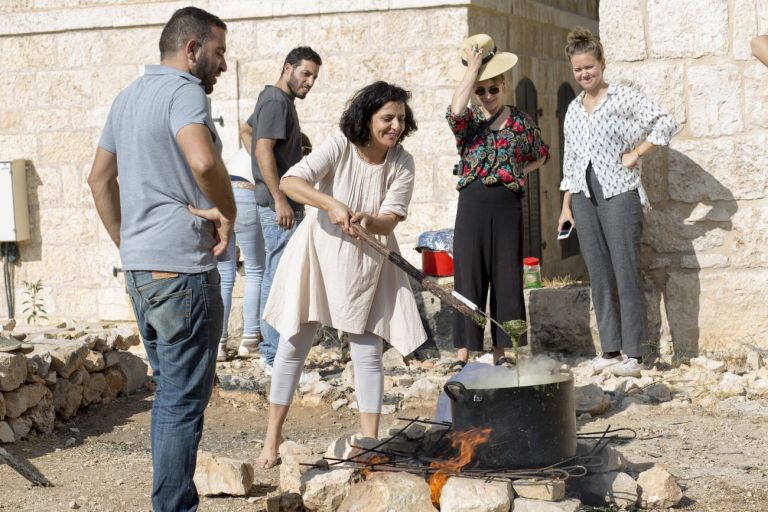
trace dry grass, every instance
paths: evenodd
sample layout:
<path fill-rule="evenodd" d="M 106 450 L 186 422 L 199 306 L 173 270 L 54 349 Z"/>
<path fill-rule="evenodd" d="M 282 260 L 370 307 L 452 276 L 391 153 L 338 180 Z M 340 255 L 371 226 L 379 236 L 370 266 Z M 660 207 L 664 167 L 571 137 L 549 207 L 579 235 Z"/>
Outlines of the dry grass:
<path fill-rule="evenodd" d="M 542 287 L 547 288 L 563 288 L 581 283 L 572 278 L 570 274 L 566 274 L 568 275 L 551 278 L 546 278 L 542 279 Z"/>

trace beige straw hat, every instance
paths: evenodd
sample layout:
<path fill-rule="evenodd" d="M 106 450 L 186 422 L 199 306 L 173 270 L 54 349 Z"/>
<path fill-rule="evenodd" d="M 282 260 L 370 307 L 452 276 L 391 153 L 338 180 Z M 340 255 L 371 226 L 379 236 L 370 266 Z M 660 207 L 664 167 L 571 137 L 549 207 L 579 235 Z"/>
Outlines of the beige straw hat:
<path fill-rule="evenodd" d="M 449 75 L 456 80 L 460 80 L 465 75 L 467 63 L 466 58 L 475 44 L 481 49 L 483 56 L 483 64 L 479 69 L 478 76 L 476 81 L 482 81 L 497 76 L 514 67 L 519 58 L 513 53 L 498 51 L 494 41 L 488 34 L 476 34 L 465 39 L 458 50 L 459 62 L 449 70 Z"/>

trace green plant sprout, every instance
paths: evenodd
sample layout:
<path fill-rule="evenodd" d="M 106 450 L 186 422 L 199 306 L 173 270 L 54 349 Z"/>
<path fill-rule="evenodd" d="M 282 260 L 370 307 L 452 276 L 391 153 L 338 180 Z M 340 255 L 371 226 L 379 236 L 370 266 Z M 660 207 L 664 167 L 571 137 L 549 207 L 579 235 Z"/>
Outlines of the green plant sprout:
<path fill-rule="evenodd" d="M 42 297 L 43 285 L 41 279 L 34 282 L 22 281 L 27 290 L 24 291 L 26 298 L 22 304 L 24 307 L 23 312 L 26 316 L 26 320 L 27 324 L 32 324 L 36 325 L 38 320 L 44 319 L 48 319 Z"/>

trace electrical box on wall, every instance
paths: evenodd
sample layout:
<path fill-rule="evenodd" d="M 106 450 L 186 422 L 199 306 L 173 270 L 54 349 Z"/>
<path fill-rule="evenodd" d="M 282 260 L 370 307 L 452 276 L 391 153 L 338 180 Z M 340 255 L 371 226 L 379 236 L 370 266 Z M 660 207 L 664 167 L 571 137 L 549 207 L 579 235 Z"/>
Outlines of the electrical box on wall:
<path fill-rule="evenodd" d="M 26 160 L 14 160 L 12 161 L 0 161 L 0 241 L 21 241 L 30 239 L 28 206 L 26 180 Z"/>

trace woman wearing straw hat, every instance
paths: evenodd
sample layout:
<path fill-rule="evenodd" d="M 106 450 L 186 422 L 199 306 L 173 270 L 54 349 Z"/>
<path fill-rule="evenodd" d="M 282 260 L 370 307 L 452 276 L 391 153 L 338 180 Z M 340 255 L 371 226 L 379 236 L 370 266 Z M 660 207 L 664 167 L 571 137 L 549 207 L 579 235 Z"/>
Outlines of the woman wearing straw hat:
<path fill-rule="evenodd" d="M 454 135 L 461 160 L 453 172 L 458 175 L 459 199 L 454 234 L 455 291 L 484 308 L 490 285 L 490 314 L 495 320 L 504 321 L 525 318 L 522 288 L 522 202 L 527 174 L 543 165 L 549 159 L 549 147 L 541 139 L 540 132 L 531 117 L 511 105 L 504 105 L 506 83 L 503 75 L 517 63 L 517 55 L 498 51 L 491 36 L 479 34 L 464 40 L 459 50 L 460 63 L 451 70 L 451 75 L 459 81 L 446 116 Z M 470 350 L 479 351 L 483 350 L 483 329 L 469 319 L 455 314 L 453 326 L 454 345 L 458 350 L 458 368 L 467 362 Z M 505 364 L 504 349 L 512 346 L 509 336 L 494 324 L 492 331 L 495 364 Z M 472 95 L 478 104 L 467 107 Z"/>

